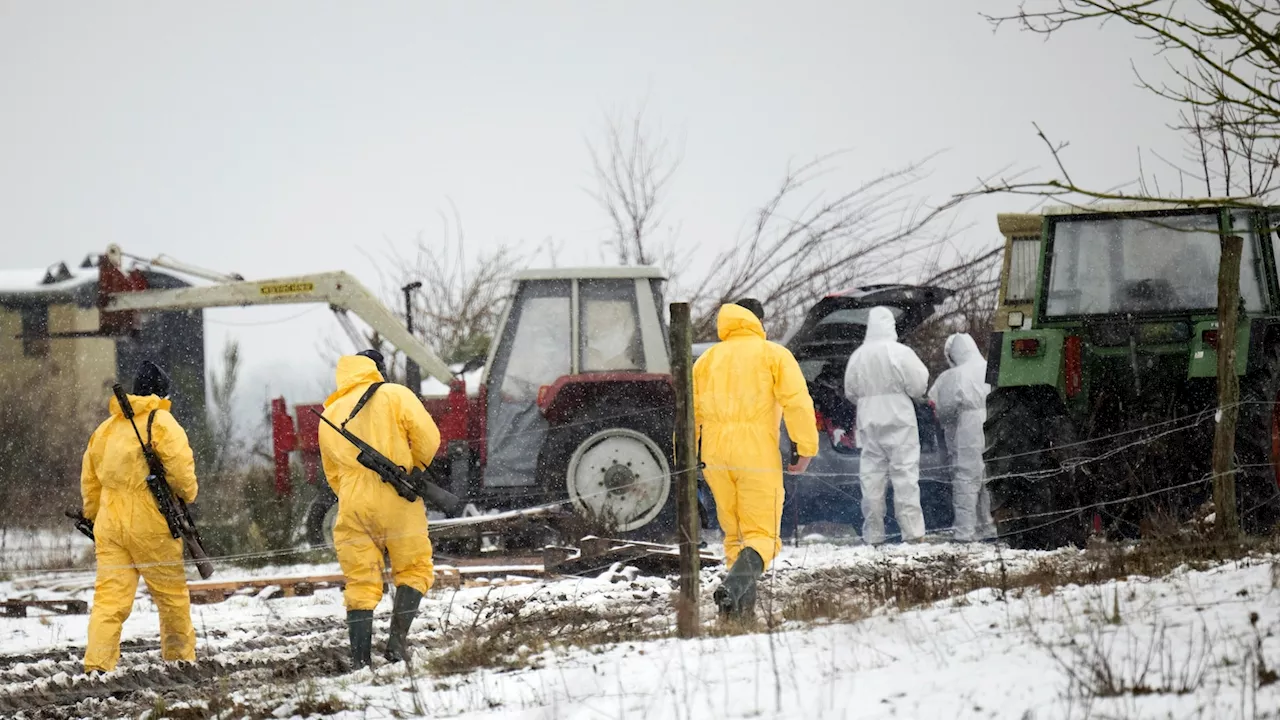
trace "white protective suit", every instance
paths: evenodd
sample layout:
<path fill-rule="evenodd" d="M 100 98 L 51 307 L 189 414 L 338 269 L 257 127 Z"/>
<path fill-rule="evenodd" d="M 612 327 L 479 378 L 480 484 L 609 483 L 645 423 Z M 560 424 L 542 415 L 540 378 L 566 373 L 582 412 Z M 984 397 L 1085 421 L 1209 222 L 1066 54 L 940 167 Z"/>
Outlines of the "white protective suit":
<path fill-rule="evenodd" d="M 952 468 L 955 539 L 964 542 L 994 537 L 996 533 L 990 514 L 990 499 L 984 483 L 983 449 L 985 444 L 983 426 L 986 418 L 985 401 L 991 387 L 985 381 L 987 365 L 972 337 L 965 332 L 949 335 L 943 350 L 951 367 L 940 375 L 929 394 L 945 432 Z"/>
<path fill-rule="evenodd" d="M 912 350 L 898 342 L 892 313 L 883 306 L 870 310 L 865 341 L 851 356 L 845 372 L 845 395 L 857 406 L 857 443 L 861 451 L 860 481 L 862 493 L 863 540 L 870 545 L 884 542 L 885 497 L 887 481 L 892 481 L 894 490 L 894 512 L 904 540 L 913 541 L 923 536 L 925 529 L 919 490 L 919 437 L 913 398 L 923 399 L 928 386 L 928 370 Z"/>

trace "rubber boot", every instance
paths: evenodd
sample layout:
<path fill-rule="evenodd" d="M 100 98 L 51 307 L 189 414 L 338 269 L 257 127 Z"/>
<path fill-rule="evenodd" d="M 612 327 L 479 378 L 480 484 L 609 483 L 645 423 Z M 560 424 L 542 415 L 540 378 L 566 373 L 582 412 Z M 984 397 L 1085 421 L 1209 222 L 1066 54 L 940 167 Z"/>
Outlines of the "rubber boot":
<path fill-rule="evenodd" d="M 411 625 L 418 613 L 422 593 L 409 586 L 397 586 L 389 635 L 385 656 L 388 661 L 393 663 L 405 660 L 408 654 L 407 649 L 407 636 Z"/>
<path fill-rule="evenodd" d="M 713 597 L 722 616 L 731 617 L 739 617 L 754 611 L 757 581 L 764 568 L 764 562 L 758 552 L 751 548 L 744 548 L 740 554 L 721 585 L 714 593 Z"/>
<path fill-rule="evenodd" d="M 373 628 L 373 610 L 352 610 L 347 612 L 347 617 L 351 654 L 351 666 L 354 671 L 371 665 L 372 634 Z"/>

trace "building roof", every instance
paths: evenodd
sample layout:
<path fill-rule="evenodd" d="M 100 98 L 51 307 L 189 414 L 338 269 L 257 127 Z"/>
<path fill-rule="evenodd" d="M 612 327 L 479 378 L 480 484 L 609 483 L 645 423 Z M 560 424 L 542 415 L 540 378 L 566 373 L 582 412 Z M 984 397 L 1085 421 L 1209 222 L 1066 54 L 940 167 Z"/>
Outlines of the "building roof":
<path fill-rule="evenodd" d="M 71 270 L 65 263 L 56 263 L 48 268 L 16 269 L 0 269 L 0 294 L 21 293 L 42 293 L 66 291 L 84 284 L 96 282 L 99 276 L 95 268 Z"/>
<path fill-rule="evenodd" d="M 95 264 L 83 263 L 75 268 L 63 262 L 58 262 L 45 268 L 15 269 L 0 269 L 0 306 L 23 306 L 73 302 L 83 307 L 90 307 L 96 302 L 99 274 Z M 150 287 L 157 288 L 183 287 L 190 284 L 177 277 L 142 265 L 140 269 L 146 278 Z"/>

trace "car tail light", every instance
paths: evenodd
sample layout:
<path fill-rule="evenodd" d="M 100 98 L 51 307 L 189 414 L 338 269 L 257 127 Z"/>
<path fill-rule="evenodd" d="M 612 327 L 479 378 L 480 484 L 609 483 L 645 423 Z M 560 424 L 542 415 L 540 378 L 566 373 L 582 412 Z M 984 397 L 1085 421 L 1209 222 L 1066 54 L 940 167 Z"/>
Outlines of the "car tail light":
<path fill-rule="evenodd" d="M 1080 336 L 1068 336 L 1065 341 L 1064 363 L 1065 369 L 1065 389 L 1068 397 L 1072 398 L 1079 394 L 1082 388 L 1082 344 Z"/>
<path fill-rule="evenodd" d="M 1208 329 L 1203 331 L 1201 337 L 1204 344 L 1209 346 L 1217 351 L 1218 345 L 1219 330 L 1215 329 Z"/>
<path fill-rule="evenodd" d="M 1023 338 L 1014 340 L 1012 344 L 1013 355 L 1020 357 L 1031 357 L 1039 354 L 1041 346 L 1040 340 L 1036 338 Z"/>

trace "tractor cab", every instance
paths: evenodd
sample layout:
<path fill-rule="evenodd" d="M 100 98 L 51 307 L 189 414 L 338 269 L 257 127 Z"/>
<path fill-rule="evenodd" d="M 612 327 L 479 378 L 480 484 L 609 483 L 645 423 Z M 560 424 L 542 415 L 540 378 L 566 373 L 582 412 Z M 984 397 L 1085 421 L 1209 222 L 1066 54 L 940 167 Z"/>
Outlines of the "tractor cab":
<path fill-rule="evenodd" d="M 442 443 L 430 467 L 436 483 L 464 500 L 488 511 L 541 509 L 562 510 L 588 520 L 596 530 L 659 537 L 673 526 L 674 506 L 670 470 L 674 402 L 662 301 L 663 271 L 654 267 L 543 268 L 518 273 L 483 367 L 477 362 L 451 368 L 456 376 L 448 384 L 429 379 L 421 387 L 423 401 L 441 431 Z M 310 479 L 314 480 L 317 452 L 314 423 L 305 424 L 300 411 L 295 434 L 281 398 L 276 412 L 278 472 L 287 477 L 289 452 L 300 450 Z M 333 516 L 333 493 L 323 492 L 309 512 L 308 535 L 313 544 L 324 544 Z M 449 525 L 444 520 L 433 524 L 433 537 Z"/>
<path fill-rule="evenodd" d="M 669 499 L 669 443 L 672 394 L 662 303 L 663 272 L 651 266 L 528 270 L 516 276 L 511 300 L 492 345 L 483 382 L 486 395 L 485 426 L 486 459 L 482 489 L 484 493 L 530 493 L 550 501 L 567 499 L 579 513 L 609 519 L 623 532 L 651 523 Z"/>
<path fill-rule="evenodd" d="M 1276 278 L 1276 210 L 1203 201 L 1183 206 L 1127 203 L 1084 209 L 1073 207 L 1048 208 L 1040 216 L 1002 215 L 998 219 L 1007 239 L 1000 305 L 988 363 L 987 461 L 994 517 L 1019 544 L 1040 547 L 1082 542 L 1089 526 L 1126 538 L 1157 519 L 1184 519 L 1208 497 L 1207 470 L 1213 423 L 1186 420 L 1213 416 L 1216 398 L 1219 257 L 1222 237 L 1234 234 L 1242 239 L 1236 357 L 1242 397 L 1237 445 L 1242 519 L 1256 530 L 1269 528 L 1280 515 L 1275 500 L 1280 457 L 1280 415 L 1272 411 L 1280 397 L 1280 290 Z M 1080 457 L 1107 457 L 1107 463 L 1084 462 Z M 1027 277 L 1032 251 L 1036 256 L 1035 273 Z M 1039 234 L 1031 233 L 1032 217 L 1039 223 Z"/>

